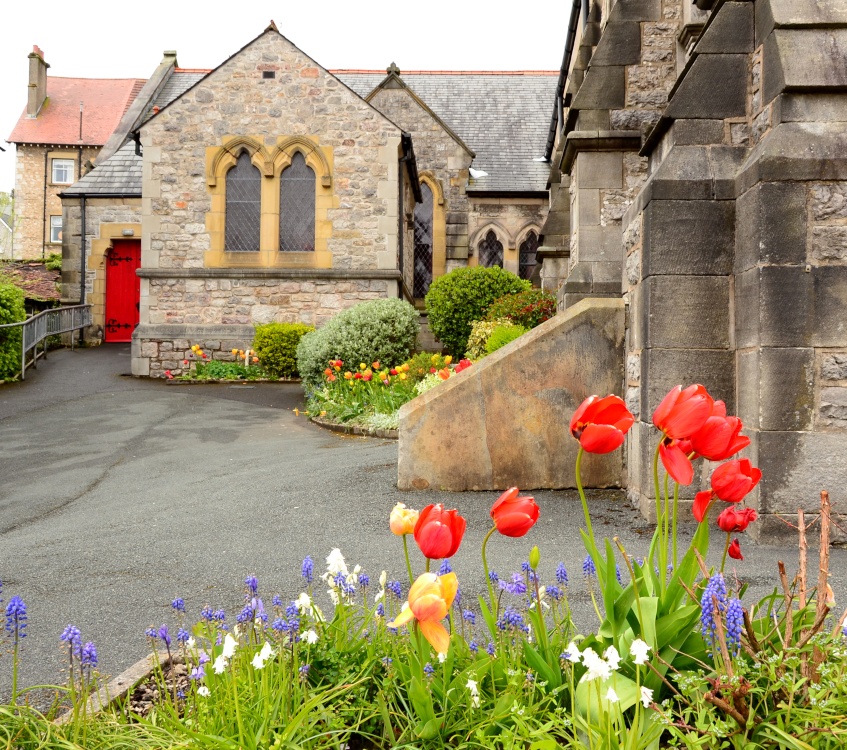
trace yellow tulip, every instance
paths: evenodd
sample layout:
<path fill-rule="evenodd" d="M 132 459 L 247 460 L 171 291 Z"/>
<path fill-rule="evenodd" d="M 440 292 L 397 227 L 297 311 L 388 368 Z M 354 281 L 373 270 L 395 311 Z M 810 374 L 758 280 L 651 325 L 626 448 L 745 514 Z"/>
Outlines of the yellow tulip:
<path fill-rule="evenodd" d="M 424 573 L 415 581 L 410 590 L 408 599 L 401 612 L 387 627 L 397 628 L 408 623 L 414 619 L 418 621 L 421 633 L 439 654 L 448 652 L 450 636 L 441 621 L 446 617 L 455 598 L 458 587 L 456 575 L 452 572 L 442 576 L 431 573 Z"/>
<path fill-rule="evenodd" d="M 452 356 L 450 355 L 446 355 L 448 356 L 444 357 L 444 363 L 445 365 L 449 365 L 452 361 Z"/>
<path fill-rule="evenodd" d="M 419 512 L 415 510 L 408 508 L 402 503 L 398 502 L 392 510 L 390 514 L 390 530 L 396 535 L 401 536 L 413 533 L 419 516 Z"/>

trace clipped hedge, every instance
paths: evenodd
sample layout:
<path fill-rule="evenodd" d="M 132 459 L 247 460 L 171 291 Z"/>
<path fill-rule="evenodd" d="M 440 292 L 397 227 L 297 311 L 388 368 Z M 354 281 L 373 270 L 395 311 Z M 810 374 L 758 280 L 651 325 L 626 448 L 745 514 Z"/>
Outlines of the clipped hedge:
<path fill-rule="evenodd" d="M 429 326 L 432 332 L 445 346 L 453 356 L 465 355 L 473 321 L 482 320 L 490 304 L 506 294 L 522 292 L 531 289 L 531 283 L 497 266 L 489 268 L 477 266 L 470 268 L 460 268 L 434 280 L 425 299 Z"/>
<path fill-rule="evenodd" d="M 526 328 L 512 324 L 507 326 L 500 325 L 491 333 L 486 342 L 486 350 L 488 354 L 492 354 L 500 348 L 520 337 L 522 335 L 527 332 Z"/>
<path fill-rule="evenodd" d="M 419 314 L 411 304 L 396 298 L 389 298 L 363 302 L 341 312 L 320 328 L 303 336 L 297 348 L 297 367 L 306 389 L 318 387 L 322 381 L 322 374 L 330 359 L 340 359 L 354 369 L 361 362 L 369 364 L 377 360 L 387 366 L 393 366 L 407 360 L 414 349 L 419 328 Z"/>
<path fill-rule="evenodd" d="M 557 307 L 556 296 L 538 289 L 531 289 L 514 294 L 508 294 L 494 301 L 489 307 L 486 314 L 486 320 L 493 321 L 503 319 L 507 319 L 517 325 L 531 329 L 555 316 Z"/>
<path fill-rule="evenodd" d="M 19 327 L 11 329 L 0 329 L 0 380 L 11 379 L 15 378 L 20 371 L 22 336 L 22 329 Z M 27 318 L 23 291 L 15 285 L 3 282 L 0 278 L 0 325 L 23 321 Z"/>
<path fill-rule="evenodd" d="M 297 359 L 297 348 L 304 335 L 315 330 L 312 326 L 300 323 L 269 323 L 256 326 L 252 347 L 259 359 L 263 368 L 272 376 L 278 378 L 293 378 L 298 377 Z"/>

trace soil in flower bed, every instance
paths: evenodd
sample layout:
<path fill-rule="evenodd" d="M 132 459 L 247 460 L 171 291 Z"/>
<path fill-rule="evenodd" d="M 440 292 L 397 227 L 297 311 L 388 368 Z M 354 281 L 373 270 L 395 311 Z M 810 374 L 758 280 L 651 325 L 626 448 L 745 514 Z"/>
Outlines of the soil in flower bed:
<path fill-rule="evenodd" d="M 154 671 L 149 677 L 138 684 L 128 696 L 124 705 L 124 710 L 130 714 L 147 717 L 154 705 L 158 703 L 162 698 L 158 677 Z M 175 654 L 170 663 L 162 664 L 165 688 L 172 700 L 174 695 L 180 693 L 187 696 L 190 692 L 191 688 L 188 676 L 189 672 L 182 655 Z M 180 701 L 180 706 L 184 705 Z"/>

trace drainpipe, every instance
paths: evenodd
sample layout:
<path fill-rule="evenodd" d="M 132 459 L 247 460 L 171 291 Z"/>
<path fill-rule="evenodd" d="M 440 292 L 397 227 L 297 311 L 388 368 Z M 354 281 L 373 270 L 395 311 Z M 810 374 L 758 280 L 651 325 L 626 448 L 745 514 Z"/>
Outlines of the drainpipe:
<path fill-rule="evenodd" d="M 81 232 L 80 255 L 80 298 L 79 305 L 85 304 L 85 286 L 86 262 L 86 194 L 82 193 L 80 196 L 81 214 Z M 79 341 L 81 345 L 84 343 L 84 328 L 80 328 L 79 335 Z"/>
<path fill-rule="evenodd" d="M 44 163 L 44 176 L 43 199 L 42 222 L 42 261 L 46 256 L 46 234 L 47 216 L 46 212 L 47 192 L 48 164 L 48 150 L 45 146 Z"/>
<path fill-rule="evenodd" d="M 579 20 L 581 13 L 586 22 L 588 17 L 588 0 L 573 0 L 570 16 L 565 50 L 556 90 L 556 100 L 554 106 L 554 112 L 551 120 L 545 152 L 546 160 L 550 161 L 554 147 L 557 129 L 561 132 L 564 127 L 563 109 L 563 102 L 565 86 L 575 44 Z"/>

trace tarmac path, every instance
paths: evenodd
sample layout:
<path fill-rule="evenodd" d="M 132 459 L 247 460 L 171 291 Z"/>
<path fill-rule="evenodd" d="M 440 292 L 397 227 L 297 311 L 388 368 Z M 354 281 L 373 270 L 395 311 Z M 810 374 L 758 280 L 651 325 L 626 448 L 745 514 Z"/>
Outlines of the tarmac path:
<path fill-rule="evenodd" d="M 292 411 L 302 405 L 302 390 L 298 384 L 178 385 L 129 377 L 129 345 L 105 345 L 99 348 L 55 351 L 20 383 L 0 385 L 0 576 L 4 605 L 16 593 L 27 603 L 29 622 L 21 658 L 21 685 L 53 684 L 64 680 L 58 635 L 71 622 L 98 646 L 101 673 L 115 675 L 150 651 L 143 632 L 148 626 L 175 622 L 169 602 L 183 596 L 192 623 L 205 604 L 224 607 L 232 620 L 242 604 L 244 577 L 255 574 L 267 603 L 275 592 L 292 599 L 300 592 L 300 563 L 310 553 L 318 574 L 330 549 L 340 547 L 350 565 L 360 563 L 374 580 L 383 569 L 403 581 L 402 544 L 388 532 L 388 513 L 398 499 L 417 509 L 438 500 L 458 509 L 469 520 L 465 541 L 453 562 L 467 603 L 485 588 L 478 548 L 491 523 L 487 512 L 498 493 L 397 492 L 395 441 L 343 436 L 320 429 Z M 571 603 L 579 625 L 587 631 L 596 621 L 581 575 L 580 504 L 573 491 L 533 492 L 543 512 L 540 521 L 525 539 L 493 538 L 488 550 L 492 567 L 502 573 L 518 570 L 533 544 L 540 546 L 542 579 L 552 581 L 557 562 L 564 561 L 571 576 Z M 632 555 L 645 555 L 652 529 L 616 492 L 594 493 L 595 528 L 599 534 L 619 535 Z M 776 584 L 776 560 L 784 559 L 792 571 L 797 564 L 794 548 L 756 546 L 747 540 L 737 574 L 752 587 L 745 600 L 771 591 Z M 847 602 L 847 550 L 832 550 L 833 587 L 841 609 Z M 9 697 L 11 660 L 0 637 L 0 700 Z M 721 540 L 716 538 L 712 557 L 719 562 Z M 694 527 L 686 524 L 680 535 L 687 541 Z"/>

